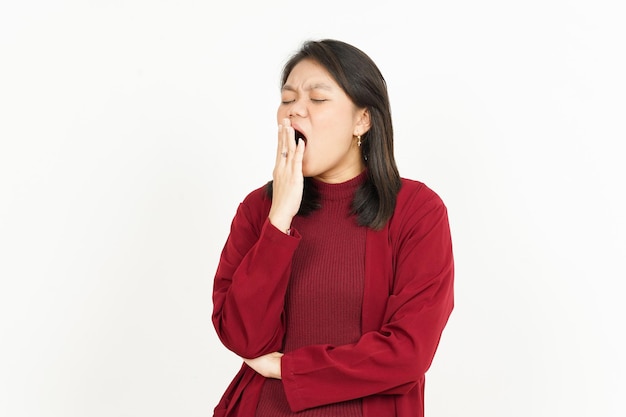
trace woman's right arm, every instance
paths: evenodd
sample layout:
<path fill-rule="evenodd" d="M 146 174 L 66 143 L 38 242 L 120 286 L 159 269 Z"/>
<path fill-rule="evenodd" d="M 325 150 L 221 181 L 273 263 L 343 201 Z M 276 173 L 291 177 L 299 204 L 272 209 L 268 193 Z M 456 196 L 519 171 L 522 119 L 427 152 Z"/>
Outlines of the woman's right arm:
<path fill-rule="evenodd" d="M 303 185 L 302 163 L 305 144 L 301 139 L 296 146 L 294 129 L 286 118 L 278 128 L 278 137 L 273 176 L 273 189 L 271 202 L 261 197 L 263 190 L 258 190 L 247 197 L 239 207 L 231 225 L 231 231 L 221 255 L 214 283 L 213 297 L 214 307 L 212 319 L 218 335 L 225 346 L 243 358 L 255 358 L 281 349 L 284 332 L 283 313 L 284 299 L 291 271 L 291 259 L 300 239 L 296 231 L 288 232 L 293 218 L 297 213 L 302 199 Z"/>
<path fill-rule="evenodd" d="M 285 294 L 289 280 L 292 256 L 300 240 L 296 231 L 293 237 L 285 234 L 270 223 L 267 217 L 260 216 L 244 202 L 239 206 L 231 225 L 231 230 L 222 252 L 214 280 L 212 321 L 219 338 L 226 347 L 243 358 L 255 358 L 264 354 L 280 350 L 284 333 L 283 311 Z"/>

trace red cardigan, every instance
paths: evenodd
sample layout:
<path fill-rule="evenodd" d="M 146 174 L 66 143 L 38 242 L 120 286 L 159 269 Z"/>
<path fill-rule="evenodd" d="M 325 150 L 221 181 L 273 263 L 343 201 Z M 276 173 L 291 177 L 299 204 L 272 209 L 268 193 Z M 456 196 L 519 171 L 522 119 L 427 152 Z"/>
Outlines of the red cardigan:
<path fill-rule="evenodd" d="M 362 398 L 364 417 L 422 417 L 424 413 L 424 377 L 432 361 L 443 330 L 453 309 L 453 285 L 454 267 L 451 239 L 446 207 L 438 195 L 421 182 L 403 179 L 394 214 L 381 231 L 367 230 L 366 245 L 366 270 L 362 317 L 362 337 L 355 343 L 341 346 L 311 345 L 289 352 L 282 357 L 281 369 L 283 386 L 291 409 L 297 411 L 321 405 L 358 398 Z M 219 338 L 226 347 L 241 357 L 253 358 L 281 349 L 284 329 L 283 304 L 291 270 L 291 259 L 300 239 L 297 229 L 290 237 L 271 225 L 267 219 L 271 203 L 262 187 L 248 195 L 240 205 L 231 225 L 231 231 L 221 255 L 214 282 L 212 319 Z M 264 378 L 244 364 L 227 389 L 214 411 L 214 417 L 253 417 Z"/>

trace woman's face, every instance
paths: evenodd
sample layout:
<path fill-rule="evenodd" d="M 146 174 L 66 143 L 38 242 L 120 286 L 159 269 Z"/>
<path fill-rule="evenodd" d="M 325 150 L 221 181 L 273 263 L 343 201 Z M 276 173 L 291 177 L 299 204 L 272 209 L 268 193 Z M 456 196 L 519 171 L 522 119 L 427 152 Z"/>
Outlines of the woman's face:
<path fill-rule="evenodd" d="M 286 118 L 291 119 L 291 125 L 304 136 L 306 145 L 303 161 L 303 176 L 314 177 L 322 181 L 330 183 L 344 182 L 358 175 L 365 168 L 355 136 L 364 134 L 370 127 L 369 112 L 365 109 L 356 107 L 352 101 L 330 75 L 323 66 L 312 60 L 306 59 L 297 64 L 290 73 L 281 92 L 281 103 L 276 114 L 279 124 Z"/>

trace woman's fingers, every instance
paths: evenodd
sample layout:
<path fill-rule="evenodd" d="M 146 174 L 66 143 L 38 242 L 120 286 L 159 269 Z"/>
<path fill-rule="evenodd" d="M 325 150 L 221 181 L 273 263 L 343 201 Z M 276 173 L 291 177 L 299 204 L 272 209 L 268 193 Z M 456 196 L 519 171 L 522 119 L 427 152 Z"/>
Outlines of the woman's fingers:
<path fill-rule="evenodd" d="M 279 352 L 274 352 L 252 359 L 243 359 L 246 364 L 258 373 L 263 376 L 267 378 L 272 378 L 281 379 L 281 359 L 283 354 Z"/>
<path fill-rule="evenodd" d="M 278 141 L 276 162 L 273 174 L 273 191 L 272 204 L 269 215 L 270 221 L 273 225 L 284 231 L 290 228 L 291 221 L 299 209 L 302 197 L 303 189 L 303 183 L 302 162 L 304 150 L 304 144 L 302 141 L 297 147 L 295 140 L 295 132 L 289 120 L 285 119 L 278 129 Z"/>
<path fill-rule="evenodd" d="M 283 136 L 284 138 L 286 128 L 282 124 L 278 126 L 277 151 L 276 154 L 276 164 L 280 163 L 285 154 L 286 150 L 284 146 L 284 141 Z"/>
<path fill-rule="evenodd" d="M 299 168 L 299 172 L 302 172 L 302 164 L 305 148 L 305 144 L 304 140 L 300 138 L 298 141 L 294 151 L 294 164 Z"/>
<path fill-rule="evenodd" d="M 284 119 L 281 125 L 279 125 L 278 130 L 277 156 L 276 158 L 278 163 L 286 162 L 286 158 L 293 156 L 296 149 L 295 135 L 295 131 L 292 126 L 289 119 Z"/>

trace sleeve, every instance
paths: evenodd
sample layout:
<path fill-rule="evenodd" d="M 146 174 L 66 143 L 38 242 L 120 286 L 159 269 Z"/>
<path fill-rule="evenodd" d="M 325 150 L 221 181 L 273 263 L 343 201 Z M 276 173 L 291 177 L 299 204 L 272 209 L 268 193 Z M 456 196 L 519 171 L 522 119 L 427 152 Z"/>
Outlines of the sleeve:
<path fill-rule="evenodd" d="M 280 350 L 284 333 L 283 311 L 284 307 L 284 298 L 291 271 L 291 262 L 293 254 L 298 245 L 300 237 L 297 231 L 292 231 L 292 235 L 287 235 L 275 228 L 266 217 L 255 222 L 248 206 L 245 201 L 239 205 L 231 226 L 230 233 L 222 251 L 213 284 L 213 307 L 212 320 L 218 336 L 224 345 L 239 356 L 246 358 L 254 358 L 267 353 Z"/>
<path fill-rule="evenodd" d="M 393 286 L 387 301 L 383 324 L 379 330 L 365 333 L 355 344 L 337 346 L 325 345 L 311 345 L 287 353 L 283 356 L 281 366 L 283 386 L 291 409 L 297 411 L 317 406 L 375 395 L 404 394 L 413 388 L 424 376 L 432 361 L 443 330 L 453 309 L 453 278 L 454 272 L 452 247 L 446 207 L 434 192 L 433 197 L 407 214 L 401 222 L 401 234 L 393 249 L 395 262 Z"/>

